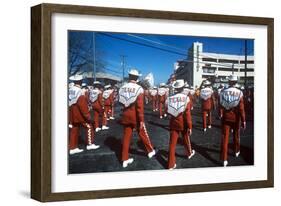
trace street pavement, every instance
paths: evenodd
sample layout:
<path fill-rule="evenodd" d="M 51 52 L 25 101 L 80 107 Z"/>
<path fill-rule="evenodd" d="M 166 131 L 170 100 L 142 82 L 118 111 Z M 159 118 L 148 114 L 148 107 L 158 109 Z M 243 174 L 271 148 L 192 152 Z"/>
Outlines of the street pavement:
<path fill-rule="evenodd" d="M 116 104 L 115 111 L 115 120 L 109 120 L 109 129 L 97 132 L 95 135 L 94 143 L 102 146 L 96 150 L 86 150 L 84 145 L 85 135 L 85 131 L 81 130 L 80 137 L 80 148 L 84 149 L 83 152 L 69 156 L 69 174 L 103 172 L 126 171 L 149 170 L 154 170 L 167 169 L 167 165 L 169 145 L 169 118 L 159 119 L 159 112 L 153 112 L 149 104 L 145 106 L 145 121 L 148 133 L 155 148 L 156 154 L 153 158 L 149 159 L 142 143 L 138 137 L 137 132 L 134 132 L 131 141 L 130 152 L 129 150 L 130 157 L 134 158 L 134 162 L 126 168 L 122 168 L 121 156 L 123 127 L 117 122 L 120 117 L 120 106 Z M 207 129 L 207 133 L 203 133 L 202 126 L 202 121 L 200 107 L 198 102 L 192 111 L 193 132 L 191 136 L 192 147 L 196 153 L 191 159 L 188 159 L 183 144 L 182 137 L 179 138 L 176 150 L 176 159 L 177 169 L 184 168 L 217 167 L 222 167 L 222 163 L 220 160 L 220 148 L 221 134 L 220 121 L 215 110 L 212 114 L 213 122 L 211 129 Z M 235 157 L 233 146 L 232 133 L 229 139 L 228 162 L 228 166 L 254 165 L 254 131 L 252 117 L 247 116 L 247 126 L 246 130 L 241 129 L 240 142 L 241 140 L 241 152 L 239 157 Z"/>

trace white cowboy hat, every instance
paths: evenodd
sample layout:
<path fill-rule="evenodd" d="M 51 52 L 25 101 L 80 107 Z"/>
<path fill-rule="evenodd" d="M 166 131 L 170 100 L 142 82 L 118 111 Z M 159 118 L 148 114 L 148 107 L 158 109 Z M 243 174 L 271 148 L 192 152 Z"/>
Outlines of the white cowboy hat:
<path fill-rule="evenodd" d="M 110 83 L 109 85 L 105 85 L 104 88 L 107 89 L 111 87 Z"/>
<path fill-rule="evenodd" d="M 72 82 L 71 81 L 68 85 L 70 86 L 68 87 L 73 87 L 75 84 Z"/>
<path fill-rule="evenodd" d="M 69 77 L 69 80 L 74 81 L 81 81 L 83 78 L 83 76 L 79 74 L 75 74 L 75 75 Z"/>
<path fill-rule="evenodd" d="M 165 87 L 167 85 L 164 83 L 160 83 L 159 87 L 160 86 L 161 87 Z"/>
<path fill-rule="evenodd" d="M 189 84 L 186 82 L 185 81 L 184 87 L 187 88 L 189 87 Z"/>
<path fill-rule="evenodd" d="M 236 88 L 240 88 L 242 86 L 240 84 L 236 83 L 235 86 Z"/>
<path fill-rule="evenodd" d="M 211 85 L 211 82 L 208 80 L 207 79 L 204 83 L 205 86 L 210 85 Z"/>
<path fill-rule="evenodd" d="M 235 75 L 230 75 L 228 78 L 229 81 L 233 81 L 234 82 L 238 81 L 238 77 Z"/>
<path fill-rule="evenodd" d="M 94 80 L 93 85 L 101 85 L 101 82 L 97 81 L 95 81 Z"/>
<path fill-rule="evenodd" d="M 137 76 L 141 76 L 143 75 L 139 73 L 138 70 L 134 69 L 131 69 L 128 73 L 131 75 Z"/>
<path fill-rule="evenodd" d="M 87 83 L 84 82 L 84 84 L 83 82 L 81 86 L 83 87 L 87 87 Z"/>
<path fill-rule="evenodd" d="M 178 89 L 183 87 L 184 85 L 184 80 L 183 79 L 179 79 L 179 80 L 174 81 L 172 85 L 173 88 Z"/>

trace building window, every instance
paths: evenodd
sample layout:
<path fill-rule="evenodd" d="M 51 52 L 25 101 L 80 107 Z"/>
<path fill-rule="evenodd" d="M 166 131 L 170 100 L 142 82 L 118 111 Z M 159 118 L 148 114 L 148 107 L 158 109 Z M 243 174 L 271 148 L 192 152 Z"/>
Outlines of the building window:
<path fill-rule="evenodd" d="M 254 61 L 253 60 L 249 60 L 248 59 L 247 64 L 254 64 Z M 240 64 L 245 64 L 245 62 L 246 61 L 242 60 L 241 59 Z"/>
<path fill-rule="evenodd" d="M 226 71 L 230 72 L 235 71 L 233 72 L 238 72 L 238 69 L 236 68 L 231 68 L 223 67 L 219 67 L 218 70 L 221 71 Z"/>
<path fill-rule="evenodd" d="M 203 71 L 203 73 L 215 73 L 216 69 L 216 67 L 208 67 L 204 66 L 206 67 L 202 67 Z"/>
<path fill-rule="evenodd" d="M 223 59 L 219 59 L 218 62 L 223 63 L 233 63 L 236 64 L 234 63 L 238 64 L 240 62 L 237 60 Z"/>
<path fill-rule="evenodd" d="M 213 62 L 217 62 L 217 59 L 211 58 L 202 58 L 203 61 Z"/>
<path fill-rule="evenodd" d="M 247 72 L 254 72 L 254 69 L 252 68 L 247 68 Z M 241 73 L 242 71 L 245 72 L 245 69 L 240 69 Z"/>

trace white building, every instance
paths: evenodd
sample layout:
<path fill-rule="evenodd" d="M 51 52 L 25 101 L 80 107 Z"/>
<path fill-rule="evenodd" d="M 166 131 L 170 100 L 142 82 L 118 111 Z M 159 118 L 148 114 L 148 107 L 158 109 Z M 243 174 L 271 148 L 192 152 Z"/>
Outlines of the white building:
<path fill-rule="evenodd" d="M 175 71 L 176 79 L 183 79 L 187 81 L 190 85 L 195 86 L 200 86 L 201 82 L 206 79 L 221 80 L 221 81 L 226 80 L 229 75 L 233 74 L 238 76 L 240 83 L 244 83 L 245 79 L 245 55 L 234 55 L 218 53 L 211 53 L 203 51 L 203 43 L 198 42 L 194 42 L 192 46 L 188 51 L 188 56 L 187 60 L 180 60 L 175 63 Z M 247 71 L 246 73 L 247 77 L 247 84 L 253 84 L 254 78 L 254 56 L 247 55 Z"/>

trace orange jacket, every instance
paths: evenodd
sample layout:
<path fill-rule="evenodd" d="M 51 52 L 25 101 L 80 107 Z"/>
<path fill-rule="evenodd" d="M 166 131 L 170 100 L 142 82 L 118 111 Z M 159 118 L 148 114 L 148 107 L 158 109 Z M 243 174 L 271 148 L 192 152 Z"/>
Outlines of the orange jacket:
<path fill-rule="evenodd" d="M 124 107 L 123 110 L 121 122 L 121 124 L 128 125 L 132 125 L 130 126 L 136 127 L 140 122 L 144 122 L 144 105 L 143 101 L 144 96 L 143 92 L 141 95 L 140 93 L 135 102 L 128 107 Z"/>
<path fill-rule="evenodd" d="M 239 104 L 235 107 L 231 109 L 227 110 L 220 105 L 220 116 L 222 117 L 222 121 L 232 122 L 236 122 L 236 123 L 240 122 L 240 118 L 242 122 L 246 122 L 245 117 L 244 102 L 243 98 L 241 98 Z"/>
<path fill-rule="evenodd" d="M 114 93 L 113 91 L 107 99 L 104 99 L 104 106 L 111 106 L 113 104 L 114 98 L 114 94 L 112 93 Z"/>
<path fill-rule="evenodd" d="M 158 100 L 159 102 L 164 104 L 166 100 L 166 95 L 161 95 L 163 96 L 158 95 Z"/>
<path fill-rule="evenodd" d="M 92 103 L 92 109 L 96 111 L 101 112 L 102 110 L 103 104 L 103 100 L 102 93 L 98 94 L 98 97 L 96 101 Z"/>
<path fill-rule="evenodd" d="M 182 131 L 188 129 L 192 129 L 192 124 L 190 108 L 191 108 L 190 103 L 191 102 L 189 102 L 186 107 L 186 110 L 182 113 L 181 113 L 176 117 L 175 117 L 171 115 L 169 126 L 170 126 L 170 130 L 177 130 Z"/>
<path fill-rule="evenodd" d="M 81 95 L 78 99 L 76 103 L 70 106 L 69 112 L 69 116 L 70 124 L 87 123 L 91 122 L 91 117 L 90 112 L 88 106 L 87 98 L 85 95 Z"/>
<path fill-rule="evenodd" d="M 206 100 L 202 99 L 202 107 L 201 105 L 202 110 L 211 110 L 213 105 L 213 96 L 212 96 Z"/>

